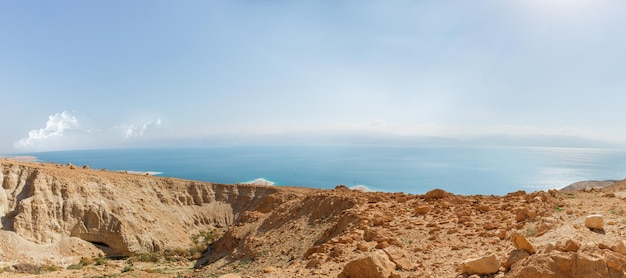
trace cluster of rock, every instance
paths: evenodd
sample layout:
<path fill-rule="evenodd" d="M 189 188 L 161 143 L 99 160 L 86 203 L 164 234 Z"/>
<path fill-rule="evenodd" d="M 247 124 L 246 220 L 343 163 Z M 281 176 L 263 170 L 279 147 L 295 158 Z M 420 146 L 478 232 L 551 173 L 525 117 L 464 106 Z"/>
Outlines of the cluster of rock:
<path fill-rule="evenodd" d="M 626 244 L 623 240 L 610 245 L 602 243 L 584 245 L 573 239 L 569 239 L 552 244 L 548 244 L 545 249 L 539 252 L 523 234 L 515 233 L 511 237 L 515 249 L 510 252 L 506 260 L 501 262 L 493 255 L 467 260 L 460 264 L 459 269 L 464 275 L 486 275 L 495 274 L 504 270 L 507 277 L 596 277 L 600 278 L 605 277 L 623 277 L 626 270 Z M 601 215 L 591 215 L 585 218 L 585 227 L 596 232 L 603 231 L 604 221 Z"/>

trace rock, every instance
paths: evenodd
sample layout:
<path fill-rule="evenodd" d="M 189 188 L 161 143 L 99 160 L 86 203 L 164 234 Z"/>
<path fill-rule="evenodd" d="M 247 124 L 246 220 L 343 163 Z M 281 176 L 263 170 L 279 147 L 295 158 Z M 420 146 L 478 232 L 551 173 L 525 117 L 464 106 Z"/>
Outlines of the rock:
<path fill-rule="evenodd" d="M 424 199 L 427 200 L 440 199 L 448 197 L 451 194 L 441 189 L 435 189 L 428 192 L 424 195 Z"/>
<path fill-rule="evenodd" d="M 604 226 L 604 220 L 602 215 L 597 214 L 595 215 L 590 215 L 585 218 L 585 226 L 590 229 L 603 230 Z"/>
<path fill-rule="evenodd" d="M 626 256 L 618 253 L 612 252 L 608 253 L 605 253 L 605 259 L 607 263 L 607 267 L 612 270 L 617 271 L 622 271 L 626 270 Z M 621 277 L 619 276 L 615 276 L 615 275 L 611 277 Z M 622 274 L 623 276 L 623 271 Z"/>
<path fill-rule="evenodd" d="M 219 278 L 241 278 L 243 277 L 239 274 L 235 273 L 228 273 L 230 274 L 225 274 L 218 277 Z"/>
<path fill-rule="evenodd" d="M 516 234 L 513 234 L 512 239 L 514 245 L 518 250 L 522 250 L 527 252 L 530 254 L 535 254 L 536 250 L 534 246 L 528 241 L 526 237 L 518 233 L 514 233 Z"/>
<path fill-rule="evenodd" d="M 500 264 L 495 255 L 487 256 L 475 259 L 470 259 L 463 261 L 459 267 L 460 271 L 463 273 L 471 275 L 473 274 L 484 275 L 493 274 L 499 271 Z"/>
<path fill-rule="evenodd" d="M 498 225 L 495 223 L 491 222 L 487 222 L 483 224 L 483 228 L 486 230 L 493 230 L 498 228 Z"/>
<path fill-rule="evenodd" d="M 611 250 L 615 252 L 619 253 L 623 255 L 626 255 L 626 243 L 625 245 L 624 241 L 618 241 L 618 242 L 610 247 L 610 251 Z"/>
<path fill-rule="evenodd" d="M 564 247 L 564 251 L 569 252 L 577 252 L 580 248 L 580 244 L 577 242 L 571 239 L 567 240 Z"/>
<path fill-rule="evenodd" d="M 572 266 L 571 273 L 571 277 L 583 277 L 587 278 L 598 277 L 596 278 L 610 277 L 606 262 L 604 259 L 590 254 L 582 253 L 575 253 L 575 262 Z"/>
<path fill-rule="evenodd" d="M 520 208 L 515 211 L 516 216 L 515 217 L 515 221 L 517 222 L 521 222 L 529 218 L 529 210 L 526 208 Z"/>
<path fill-rule="evenodd" d="M 395 246 L 391 246 L 384 249 L 383 250 L 388 256 L 391 261 L 396 264 L 396 269 L 401 270 L 408 271 L 412 271 L 415 267 L 415 265 L 411 262 L 410 258 L 403 249 Z"/>
<path fill-rule="evenodd" d="M 274 273 L 278 271 L 277 268 L 276 268 L 272 266 L 267 266 L 269 267 L 265 267 L 262 271 L 265 273 Z"/>
<path fill-rule="evenodd" d="M 349 262 L 338 276 L 338 278 L 389 278 L 392 274 L 396 266 L 393 262 L 390 261 L 388 256 L 383 250 L 378 250 L 366 257 Z"/>
<path fill-rule="evenodd" d="M 527 252 L 523 250 L 513 250 L 509 255 L 508 259 L 502 264 L 508 269 L 513 265 L 518 262 L 530 256 L 531 255 Z"/>
<path fill-rule="evenodd" d="M 609 268 L 607 261 L 598 255 L 579 252 L 577 253 L 569 252 L 565 253 L 561 252 L 553 252 L 548 254 L 544 253 L 531 256 L 522 263 L 514 264 L 506 277 L 522 278 L 527 277 L 578 277 L 583 278 L 591 277 L 595 278 L 610 277 L 623 277 L 623 272 L 619 275 L 615 275 L 611 276 Z M 619 268 L 619 257 L 615 260 L 611 261 L 610 265 Z"/>
<path fill-rule="evenodd" d="M 418 215 L 425 214 L 426 214 L 430 211 L 430 207 L 428 206 L 418 206 L 414 208 L 414 213 Z"/>

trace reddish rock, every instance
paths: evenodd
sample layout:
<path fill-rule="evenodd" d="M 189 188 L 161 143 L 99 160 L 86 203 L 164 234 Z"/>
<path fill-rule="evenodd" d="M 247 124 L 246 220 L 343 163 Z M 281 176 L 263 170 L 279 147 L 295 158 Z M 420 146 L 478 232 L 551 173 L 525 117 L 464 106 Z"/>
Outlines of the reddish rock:
<path fill-rule="evenodd" d="M 447 197 L 451 194 L 441 189 L 435 189 L 428 192 L 424 195 L 424 198 L 425 200 L 442 199 Z"/>
<path fill-rule="evenodd" d="M 577 252 L 580 248 L 580 244 L 577 242 L 571 239 L 567 240 L 564 247 L 564 251 L 569 252 Z"/>
<path fill-rule="evenodd" d="M 626 245 L 624 241 L 618 241 L 618 242 L 610 247 L 610 251 L 611 250 L 615 252 L 619 253 L 623 255 L 626 255 Z"/>
<path fill-rule="evenodd" d="M 475 259 L 470 259 L 463 261 L 459 267 L 460 271 L 463 273 L 471 275 L 473 274 L 484 275 L 494 274 L 499 271 L 500 264 L 495 255 L 487 256 Z"/>
<path fill-rule="evenodd" d="M 512 250 L 507 259 L 503 264 L 507 269 L 514 265 L 516 263 L 530 256 L 531 255 L 527 252 L 523 250 Z"/>
<path fill-rule="evenodd" d="M 595 215 L 590 215 L 585 218 L 585 226 L 590 229 L 603 230 L 604 226 L 604 220 L 602 215 L 597 214 Z"/>
<path fill-rule="evenodd" d="M 526 237 L 518 233 L 514 233 L 516 234 L 513 234 L 512 239 L 514 246 L 519 250 L 523 250 L 529 253 L 530 254 L 535 254 L 536 250 L 534 246 L 528 241 Z"/>
<path fill-rule="evenodd" d="M 415 267 L 415 266 L 411 261 L 409 257 L 403 249 L 395 246 L 391 246 L 389 247 L 388 247 L 383 250 L 388 256 L 391 261 L 396 264 L 396 269 L 407 271 L 412 271 Z"/>
<path fill-rule="evenodd" d="M 418 206 L 414 208 L 414 213 L 418 215 L 426 214 L 430 211 L 430 207 L 428 206 Z"/>
<path fill-rule="evenodd" d="M 377 250 L 377 251 L 366 257 L 349 262 L 338 276 L 338 278 L 389 278 L 393 272 L 396 266 L 393 262 L 390 261 L 386 253 L 381 250 Z"/>

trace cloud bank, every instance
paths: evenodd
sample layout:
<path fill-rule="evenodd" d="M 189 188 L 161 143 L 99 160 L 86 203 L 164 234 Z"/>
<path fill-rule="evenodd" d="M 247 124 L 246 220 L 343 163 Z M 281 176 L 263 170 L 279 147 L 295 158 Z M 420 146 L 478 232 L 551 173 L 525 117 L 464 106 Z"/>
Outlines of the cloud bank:
<path fill-rule="evenodd" d="M 32 150 L 45 149 L 58 147 L 61 142 L 61 138 L 65 136 L 69 132 L 73 130 L 77 130 L 81 127 L 78 118 L 66 111 L 55 114 L 48 117 L 48 120 L 45 127 L 36 130 L 32 130 L 28 133 L 28 137 L 23 138 L 14 143 L 14 148 L 21 150 Z"/>
<path fill-rule="evenodd" d="M 129 138 L 138 138 L 147 136 L 149 130 L 163 127 L 163 122 L 160 118 L 155 121 L 150 121 L 142 123 L 136 123 L 101 129 L 93 129 L 87 128 L 81 120 L 74 114 L 67 111 L 48 116 L 45 127 L 39 129 L 31 130 L 26 137 L 22 138 L 13 144 L 14 149 L 21 152 L 28 152 L 49 151 L 73 149 L 98 148 L 109 147 L 122 147 Z M 120 132 L 121 129 L 126 132 Z"/>
<path fill-rule="evenodd" d="M 137 137 L 141 137 L 144 136 L 144 135 L 148 129 L 155 127 L 161 127 L 162 125 L 162 120 L 159 118 L 158 120 L 154 122 L 150 121 L 143 124 L 144 125 L 140 125 L 132 124 L 127 127 L 126 132 L 125 138 Z"/>

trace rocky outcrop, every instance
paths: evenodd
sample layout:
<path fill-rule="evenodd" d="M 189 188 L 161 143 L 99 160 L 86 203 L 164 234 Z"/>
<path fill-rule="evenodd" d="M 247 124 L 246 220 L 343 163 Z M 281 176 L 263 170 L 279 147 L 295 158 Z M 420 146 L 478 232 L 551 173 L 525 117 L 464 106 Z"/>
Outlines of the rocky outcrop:
<path fill-rule="evenodd" d="M 51 164 L 33 164 L 2 160 L 0 167 L 0 179 L 2 186 L 0 193 L 0 216 L 3 231 L 11 231 L 31 242 L 39 244 L 54 244 L 71 237 L 79 238 L 105 248 L 112 255 L 126 255 L 138 252 L 147 252 L 191 245 L 190 235 L 202 230 L 231 225 L 246 211 L 263 205 L 266 197 L 277 191 L 274 187 L 239 185 L 224 185 L 120 173 L 115 173 Z"/>

